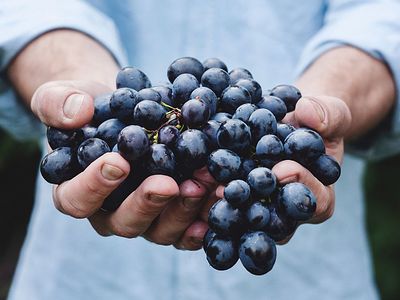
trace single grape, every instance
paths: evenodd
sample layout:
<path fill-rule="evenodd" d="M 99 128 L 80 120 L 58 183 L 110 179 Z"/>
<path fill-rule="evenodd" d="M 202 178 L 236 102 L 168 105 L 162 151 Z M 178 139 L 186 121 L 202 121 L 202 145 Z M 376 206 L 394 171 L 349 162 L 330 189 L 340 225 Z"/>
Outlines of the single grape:
<path fill-rule="evenodd" d="M 253 143 L 256 144 L 261 138 L 263 136 L 267 134 L 276 134 L 277 128 L 277 123 L 275 117 L 269 110 L 265 109 L 258 109 L 252 113 L 249 119 L 249 124 L 251 131 Z"/>
<path fill-rule="evenodd" d="M 94 138 L 97 132 L 97 128 L 89 125 L 85 125 L 85 126 L 77 130 L 80 131 L 79 135 L 83 136 L 82 141 L 86 140 L 90 138 Z"/>
<path fill-rule="evenodd" d="M 83 169 L 87 168 L 92 162 L 104 154 L 108 152 L 110 152 L 110 148 L 106 142 L 98 138 L 89 138 L 81 143 L 77 150 L 77 159 L 80 165 Z"/>
<path fill-rule="evenodd" d="M 230 78 L 227 72 L 222 69 L 218 68 L 211 68 L 204 72 L 201 78 L 201 82 L 202 86 L 210 88 L 216 95 L 218 97 L 220 97 L 223 91 L 229 86 Z"/>
<path fill-rule="evenodd" d="M 228 69 L 225 63 L 219 59 L 217 58 L 209 58 L 204 61 L 203 62 L 204 70 L 207 71 L 208 69 L 215 68 L 219 68 L 225 71 L 226 72 L 228 72 Z"/>
<path fill-rule="evenodd" d="M 297 129 L 293 126 L 289 124 L 283 123 L 278 123 L 277 126 L 277 132 L 276 134 L 281 141 L 283 143 L 288 135 L 296 130 Z"/>
<path fill-rule="evenodd" d="M 121 88 L 125 87 L 133 89 L 137 91 L 139 91 L 142 89 L 151 87 L 151 83 L 147 75 L 140 70 L 136 68 L 132 67 L 124 67 L 123 69 L 118 72 L 116 79 L 116 84 L 117 88 Z"/>
<path fill-rule="evenodd" d="M 214 150 L 214 149 L 218 148 L 217 135 L 219 129 L 221 125 L 220 123 L 214 120 L 209 120 L 203 127 L 201 130 L 202 130 L 202 132 L 206 134 L 208 138 L 210 143 L 209 142 L 210 149 Z"/>
<path fill-rule="evenodd" d="M 282 143 L 277 136 L 271 134 L 267 134 L 262 137 L 258 142 L 256 146 L 256 151 L 255 155 L 260 162 L 263 167 L 271 168 L 283 158 L 284 151 Z"/>
<path fill-rule="evenodd" d="M 76 147 L 83 139 L 83 131 L 82 133 L 79 129 L 77 130 L 72 130 L 58 129 L 54 127 L 53 127 L 48 126 L 47 129 L 46 136 L 47 134 L 47 140 L 52 150 L 53 149 L 54 149 L 62 147 Z"/>
<path fill-rule="evenodd" d="M 240 173 L 240 178 L 247 180 L 248 175 L 251 171 L 257 167 L 256 163 L 253 159 L 249 158 L 241 158 L 242 164 L 241 162 Z"/>
<path fill-rule="evenodd" d="M 211 120 L 214 120 L 220 123 L 223 123 L 228 120 L 232 118 L 232 115 L 228 113 L 224 112 L 219 112 L 215 114 L 211 117 Z"/>
<path fill-rule="evenodd" d="M 172 85 L 171 87 L 167 86 L 156 86 L 151 88 L 160 94 L 159 95 L 161 96 L 161 102 L 162 102 L 170 106 L 175 107 L 176 105 L 172 98 Z"/>
<path fill-rule="evenodd" d="M 250 187 L 247 182 L 246 182 L 242 180 L 234 180 L 230 182 L 229 182 L 227 186 L 225 187 L 224 192 L 224 198 L 234 207 L 240 207 L 246 204 L 250 201 Z"/>
<path fill-rule="evenodd" d="M 302 96 L 300 91 L 295 87 L 290 85 L 278 85 L 271 90 L 270 93 L 271 96 L 275 96 L 279 98 L 285 102 L 287 109 L 288 113 L 294 110 L 297 102 Z"/>
<path fill-rule="evenodd" d="M 97 129 L 96 136 L 94 137 L 104 140 L 108 144 L 110 148 L 114 146 L 113 145 L 117 143 L 118 135 L 120 132 L 125 126 L 125 124 L 119 120 L 115 118 L 113 118 L 105 121 L 99 125 Z"/>
<path fill-rule="evenodd" d="M 210 229 L 208 229 L 203 238 L 203 248 L 205 252 L 207 248 L 209 243 L 216 235 L 217 234 Z"/>
<path fill-rule="evenodd" d="M 251 103 L 251 97 L 249 92 L 244 88 L 237 86 L 232 86 L 227 88 L 223 91 L 223 92 L 221 96 L 220 103 L 220 107 L 223 111 L 231 114 L 235 113 L 236 109 L 241 105 L 247 103 Z"/>
<path fill-rule="evenodd" d="M 270 216 L 270 220 L 268 224 L 264 230 L 269 236 L 277 242 L 281 241 L 287 238 L 294 233 L 297 227 L 297 221 L 290 218 L 281 213 L 279 213 L 275 206 L 269 206 Z"/>
<path fill-rule="evenodd" d="M 263 96 L 259 102 L 257 104 L 258 107 L 267 109 L 273 113 L 277 121 L 281 121 L 285 116 L 287 112 L 287 110 L 285 102 L 279 98 L 274 96 Z"/>
<path fill-rule="evenodd" d="M 258 197 L 264 198 L 269 196 L 274 190 L 276 186 L 276 178 L 270 169 L 263 167 L 259 167 L 254 169 L 249 173 L 247 178 L 247 182 L 250 186 L 251 190 L 253 196 Z"/>
<path fill-rule="evenodd" d="M 247 124 L 242 121 L 238 119 L 230 119 L 221 125 L 217 133 L 217 139 L 218 145 L 222 148 L 228 149 L 240 154 L 243 153 L 248 152 L 251 141 L 251 134 L 250 129 Z"/>
<path fill-rule="evenodd" d="M 236 110 L 233 116 L 232 115 L 232 119 L 237 119 L 241 120 L 247 124 L 248 124 L 251 114 L 258 108 L 256 105 L 248 103 L 241 105 L 236 109 Z"/>
<path fill-rule="evenodd" d="M 225 199 L 220 199 L 210 208 L 208 216 L 208 222 L 209 228 L 213 230 L 216 233 L 223 236 L 240 236 L 245 229 L 244 224 L 244 217 L 240 209 L 234 207 Z"/>
<path fill-rule="evenodd" d="M 132 117 L 135 106 L 140 102 L 137 96 L 138 92 L 132 89 L 128 88 L 122 88 L 115 90 L 112 94 L 110 101 L 110 108 L 112 113 L 114 117 L 124 122 L 128 123 L 132 121 Z"/>
<path fill-rule="evenodd" d="M 240 86 L 244 88 L 250 93 L 251 99 L 251 103 L 255 104 L 259 102 L 261 100 L 262 96 L 262 89 L 259 83 L 256 81 L 252 79 L 239 79 L 235 84 L 236 86 Z"/>
<path fill-rule="evenodd" d="M 234 68 L 236 69 L 232 69 L 229 73 L 230 79 L 230 84 L 233 85 L 239 80 L 242 79 L 253 79 L 253 77 L 251 73 L 247 69 L 241 68 Z"/>
<path fill-rule="evenodd" d="M 180 74 L 174 81 L 172 87 L 172 95 L 174 102 L 181 106 L 187 101 L 190 99 L 190 96 L 192 92 L 200 86 L 198 81 L 194 75 L 188 74 Z"/>
<path fill-rule="evenodd" d="M 135 124 L 139 125 L 149 130 L 155 130 L 159 128 L 166 120 L 166 111 L 164 107 L 160 104 L 154 101 L 148 100 L 143 100 L 137 104 L 134 110 L 133 117 Z"/>
<path fill-rule="evenodd" d="M 323 154 L 309 165 L 307 167 L 316 178 L 322 183 L 327 186 L 332 184 L 336 182 L 339 178 L 341 173 L 341 168 L 338 162 L 331 156 Z"/>
<path fill-rule="evenodd" d="M 159 92 L 153 88 L 147 88 L 140 90 L 137 94 L 138 103 L 139 102 L 145 100 L 149 100 L 161 103 L 161 96 Z"/>
<path fill-rule="evenodd" d="M 77 162 L 75 152 L 69 147 L 60 147 L 45 155 L 41 162 L 40 167 L 40 171 L 43 178 L 48 182 L 54 184 L 59 184 L 72 178 L 80 172 L 80 169 Z"/>
<path fill-rule="evenodd" d="M 255 231 L 246 233 L 241 237 L 240 241 L 239 252 L 239 256 L 240 260 L 245 268 L 251 273 L 255 275 L 262 275 L 268 273 L 273 267 L 275 263 L 276 259 L 276 246 L 274 241 L 265 233 L 261 231 Z"/>
<path fill-rule="evenodd" d="M 103 122 L 113 117 L 110 106 L 110 102 L 112 94 L 110 93 L 111 94 L 106 94 L 100 95 L 94 98 L 94 113 L 92 119 L 92 123 L 96 126 L 97 126 Z"/>
<path fill-rule="evenodd" d="M 210 154 L 207 164 L 208 169 L 211 175 L 219 182 L 228 182 L 232 180 L 240 177 L 241 173 L 241 160 L 239 156 L 235 152 L 225 149 L 218 149 Z"/>
<path fill-rule="evenodd" d="M 178 138 L 180 134 L 179 129 L 174 126 L 170 125 L 166 125 L 159 130 L 158 135 L 158 143 L 163 144 L 164 144 L 172 149 L 174 148 L 176 141 Z"/>
<path fill-rule="evenodd" d="M 270 212 L 267 206 L 265 205 L 260 201 L 255 201 L 248 207 L 245 213 L 246 219 L 246 223 L 248 224 L 248 228 L 251 230 L 262 230 L 268 225 L 270 218 Z"/>
<path fill-rule="evenodd" d="M 207 247 L 205 251 L 207 260 L 212 267 L 217 270 L 226 270 L 234 266 L 238 260 L 238 250 L 237 243 L 233 239 L 226 237 L 220 237 L 216 234 L 209 242 Z"/>
<path fill-rule="evenodd" d="M 131 125 L 124 128 L 120 133 L 118 137 L 118 149 L 121 155 L 127 160 L 132 162 L 142 157 L 149 152 L 150 148 L 150 142 L 148 137 L 146 133 L 142 127 L 135 125 Z"/>
<path fill-rule="evenodd" d="M 200 99 L 204 101 L 209 105 L 210 109 L 210 116 L 215 114 L 217 109 L 218 100 L 217 97 L 214 92 L 210 89 L 206 87 L 198 87 L 200 88 L 196 88 L 192 93 L 191 92 L 190 99 Z"/>
<path fill-rule="evenodd" d="M 172 62 L 167 71 L 167 76 L 170 82 L 173 83 L 176 78 L 180 75 L 186 73 L 190 74 L 196 77 L 199 82 L 204 71 L 204 68 L 200 61 L 192 57 L 181 57 L 183 58 L 179 58 Z"/>
<path fill-rule="evenodd" d="M 171 176 L 175 173 L 176 167 L 176 162 L 174 153 L 167 146 L 163 144 L 152 144 L 149 152 L 144 159 L 145 163 L 145 167 L 148 175 L 162 174 Z"/>
<path fill-rule="evenodd" d="M 184 124 L 191 128 L 200 128 L 206 124 L 209 119 L 210 115 L 210 109 L 208 104 L 204 101 L 200 99 L 192 99 L 186 102 L 185 102 L 181 109 L 181 114 Z"/>

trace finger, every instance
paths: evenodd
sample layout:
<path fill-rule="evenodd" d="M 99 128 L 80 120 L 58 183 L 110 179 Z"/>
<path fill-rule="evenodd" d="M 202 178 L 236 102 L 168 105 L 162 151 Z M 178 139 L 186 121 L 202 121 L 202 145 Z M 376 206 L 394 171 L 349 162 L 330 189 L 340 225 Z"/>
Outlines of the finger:
<path fill-rule="evenodd" d="M 193 223 L 186 229 L 186 230 L 183 235 L 174 245 L 175 248 L 183 250 L 197 250 L 201 248 L 202 248 L 204 236 L 208 228 L 208 224 L 203 221 L 197 221 Z"/>
<path fill-rule="evenodd" d="M 351 123 L 351 114 L 349 109 L 345 102 L 335 97 L 323 96 L 316 97 L 304 96 L 297 102 L 295 112 L 294 110 L 295 119 L 299 126 L 303 126 L 311 128 L 320 133 L 323 138 L 328 139 L 342 138 L 346 133 L 350 127 Z"/>
<path fill-rule="evenodd" d="M 198 213 L 208 192 L 205 186 L 193 180 L 185 180 L 180 186 L 180 196 L 170 203 L 150 227 L 143 235 L 147 239 L 158 244 L 166 245 L 170 245 L 176 242 L 190 225 L 196 220 Z"/>
<path fill-rule="evenodd" d="M 123 201 L 121 205 L 115 212 L 108 214 L 100 213 L 96 213 L 90 220 L 94 228 L 102 235 L 107 235 L 112 234 L 124 237 L 131 238 L 136 237 L 142 234 L 148 229 L 151 224 L 159 215 L 163 211 L 170 201 L 174 200 L 179 194 L 179 188 L 175 181 L 170 177 L 162 175 L 154 175 L 145 179 L 139 187 Z"/>
<path fill-rule="evenodd" d="M 220 199 L 223 198 L 223 192 L 224 186 L 217 186 L 219 187 L 215 189 L 210 193 L 209 194 L 207 199 L 204 203 L 200 211 L 199 216 L 200 219 L 205 222 L 208 222 L 208 217 L 209 211 L 214 204 Z M 222 193 L 222 197 L 221 195 Z"/>
<path fill-rule="evenodd" d="M 283 185 L 292 182 L 300 182 L 306 185 L 313 193 L 317 200 L 317 205 L 316 210 L 312 219 L 308 220 L 307 223 L 320 223 L 328 219 L 333 215 L 335 200 L 333 187 L 331 186 L 326 187 L 319 181 L 305 168 L 296 162 L 288 160 L 285 160 L 275 165 L 272 170 L 276 176 L 279 183 Z"/>
<path fill-rule="evenodd" d="M 37 89 L 32 98 L 31 104 L 31 108 L 34 113 L 43 123 L 53 127 L 69 129 L 80 127 L 90 122 L 94 112 L 93 97 L 100 94 L 110 92 L 110 89 L 104 85 L 92 82 L 78 81 L 53 81 L 42 85 Z"/>
<path fill-rule="evenodd" d="M 92 163 L 82 172 L 70 180 L 63 183 L 55 187 L 53 191 L 53 198 L 55 206 L 62 212 L 76 218 L 84 218 L 91 215 L 100 208 L 105 198 L 126 178 L 129 173 L 130 169 L 129 163 L 125 160 L 117 153 L 106 153 Z"/>
<path fill-rule="evenodd" d="M 206 166 L 202 168 L 194 171 L 193 175 L 193 179 L 202 184 L 206 187 L 208 191 L 212 191 L 218 184 L 218 183 L 212 176 L 209 172 Z"/>

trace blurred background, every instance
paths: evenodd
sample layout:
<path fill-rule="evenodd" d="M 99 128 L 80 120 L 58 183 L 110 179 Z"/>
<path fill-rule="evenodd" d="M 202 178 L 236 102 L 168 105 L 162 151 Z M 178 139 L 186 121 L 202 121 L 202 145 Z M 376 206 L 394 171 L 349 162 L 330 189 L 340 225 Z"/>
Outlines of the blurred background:
<path fill-rule="evenodd" d="M 20 143 L 14 140 L 4 132 L 0 130 L 0 228 L 0 300 L 5 300 L 26 231 L 32 207 L 35 183 L 40 156 L 38 145 L 33 142 Z M 376 279 L 383 300 L 400 300 L 400 196 L 397 189 L 400 184 L 400 155 L 377 163 L 369 163 L 364 178 L 364 187 L 366 195 L 367 226 L 374 260 Z"/>

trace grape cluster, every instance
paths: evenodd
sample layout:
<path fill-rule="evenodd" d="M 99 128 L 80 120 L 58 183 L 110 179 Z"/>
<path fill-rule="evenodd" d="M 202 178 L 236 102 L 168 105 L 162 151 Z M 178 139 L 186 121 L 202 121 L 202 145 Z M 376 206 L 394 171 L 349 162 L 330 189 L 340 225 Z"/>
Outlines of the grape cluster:
<path fill-rule="evenodd" d="M 101 209 L 111 212 L 150 175 L 161 174 L 173 177 L 179 183 L 191 177 L 194 170 L 206 166 L 213 177 L 219 182 L 225 184 L 224 198 L 217 201 L 209 211 L 209 229 L 204 238 L 204 250 L 211 266 L 219 270 L 229 269 L 240 259 L 243 265 L 249 272 L 259 275 L 267 273 L 273 267 L 276 257 L 275 242 L 283 240 L 293 233 L 300 222 L 310 219 L 316 210 L 316 198 L 305 185 L 296 182 L 280 186 L 270 168 L 284 159 L 291 159 L 303 165 L 326 186 L 334 183 L 340 175 L 340 165 L 330 156 L 326 155 L 323 140 L 318 133 L 308 128 L 297 128 L 280 122 L 288 112 L 293 111 L 302 94 L 295 86 L 279 85 L 263 93 L 262 88 L 249 71 L 243 68 L 228 70 L 224 62 L 216 58 L 207 59 L 202 63 L 193 57 L 184 57 L 176 60 L 168 67 L 167 74 L 170 83 L 153 87 L 148 77 L 137 68 L 129 67 L 121 69 L 116 78 L 116 89 L 113 93 L 99 96 L 94 99 L 94 114 L 91 123 L 79 129 L 67 130 L 48 127 L 47 136 L 52 151 L 43 158 L 40 168 L 42 176 L 50 183 L 59 184 L 77 175 L 103 154 L 112 151 L 120 153 L 131 165 L 131 172 L 124 182 L 106 198 Z"/>

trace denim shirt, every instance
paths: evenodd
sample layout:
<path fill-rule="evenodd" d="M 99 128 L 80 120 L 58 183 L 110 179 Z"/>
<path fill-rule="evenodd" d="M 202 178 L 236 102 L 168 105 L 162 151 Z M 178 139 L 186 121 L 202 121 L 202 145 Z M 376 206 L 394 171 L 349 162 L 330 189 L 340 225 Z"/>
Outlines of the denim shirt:
<path fill-rule="evenodd" d="M 16 54 L 34 38 L 55 28 L 69 28 L 83 32 L 95 39 L 112 53 L 121 66 L 129 64 L 140 68 L 148 75 L 154 84 L 166 81 L 166 69 L 173 59 L 183 56 L 193 56 L 202 60 L 209 57 L 219 57 L 230 67 L 247 67 L 259 83 L 266 89 L 280 83 L 290 83 L 318 57 L 330 49 L 343 45 L 352 45 L 387 63 L 396 79 L 397 89 L 400 85 L 400 1 L 336 0 L 307 0 L 299 2 L 284 0 L 227 1 L 183 0 L 148 1 L 64 0 L 59 1 L 41 0 L 30 1 L 2 0 L 0 8 L 0 28 L 5 28 L 0 36 L 0 68 L 3 73 L 0 83 L 0 125 L 7 128 L 21 139 L 32 137 L 32 131 L 27 136 L 26 125 L 39 126 L 21 105 L 4 76 L 4 70 Z M 342 176 L 337 185 L 336 212 L 331 219 L 317 226 L 302 225 L 289 244 L 278 248 L 277 262 L 273 270 L 265 276 L 255 277 L 246 272 L 239 263 L 230 271 L 218 272 L 209 267 L 202 251 L 192 252 L 178 251 L 173 248 L 154 245 L 140 238 L 130 240 L 116 237 L 104 238 L 97 235 L 86 220 L 76 220 L 60 214 L 52 205 L 50 185 L 39 179 L 34 212 L 9 299 L 242 299 L 246 297 L 254 299 L 374 299 L 378 297 L 375 289 L 364 225 L 364 216 L 360 178 L 363 168 L 363 161 L 346 156 Z M 382 133 L 379 146 L 386 155 L 400 150 L 399 139 L 387 139 L 400 133 L 399 109 L 396 105 L 389 129 Z M 370 156 L 377 155 L 375 143 L 363 155 Z M 392 143 L 385 147 L 384 138 Z"/>

